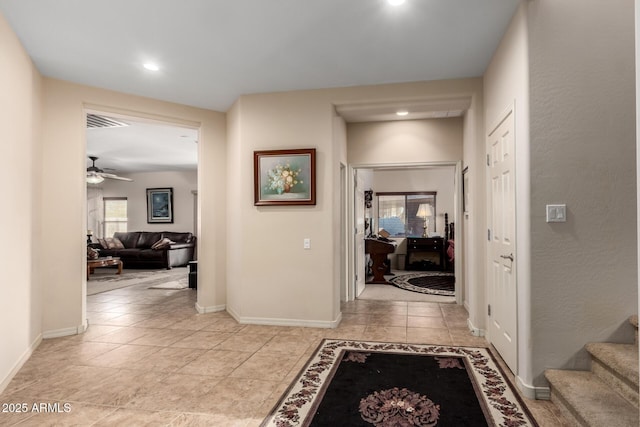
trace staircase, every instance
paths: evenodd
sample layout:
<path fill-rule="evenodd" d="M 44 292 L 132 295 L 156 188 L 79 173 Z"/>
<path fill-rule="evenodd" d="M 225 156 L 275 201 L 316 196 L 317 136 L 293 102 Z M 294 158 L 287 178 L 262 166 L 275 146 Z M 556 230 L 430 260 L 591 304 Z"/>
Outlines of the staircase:
<path fill-rule="evenodd" d="M 639 393 L 638 323 L 638 316 L 633 316 L 628 320 L 635 328 L 636 344 L 590 343 L 585 346 L 592 359 L 591 371 L 546 370 L 545 375 L 551 386 L 551 399 L 570 423 L 576 426 L 591 426 L 596 427 L 609 426 L 622 427 L 631 426 L 636 427 L 640 426 Z"/>

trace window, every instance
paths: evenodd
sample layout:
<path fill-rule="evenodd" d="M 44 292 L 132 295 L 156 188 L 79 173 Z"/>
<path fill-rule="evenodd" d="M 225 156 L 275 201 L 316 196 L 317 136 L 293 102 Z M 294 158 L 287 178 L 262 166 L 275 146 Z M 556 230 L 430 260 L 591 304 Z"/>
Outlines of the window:
<path fill-rule="evenodd" d="M 112 237 L 115 232 L 127 232 L 127 197 L 104 197 L 104 237 Z"/>
<path fill-rule="evenodd" d="M 420 205 L 425 204 L 430 205 L 433 216 L 429 218 L 429 231 L 433 232 L 436 228 L 435 225 L 436 203 L 436 192 L 399 192 L 395 193 L 385 192 L 376 193 L 378 205 L 378 229 L 385 229 L 393 237 L 422 236 L 424 231 L 425 218 L 417 216 Z"/>

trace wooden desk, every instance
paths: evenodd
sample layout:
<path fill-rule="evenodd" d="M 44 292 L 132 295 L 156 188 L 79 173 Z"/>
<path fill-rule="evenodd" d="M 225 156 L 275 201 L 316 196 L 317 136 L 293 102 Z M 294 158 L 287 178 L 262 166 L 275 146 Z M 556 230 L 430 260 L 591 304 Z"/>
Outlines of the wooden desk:
<path fill-rule="evenodd" d="M 121 274 L 122 272 L 123 264 L 119 257 L 104 257 L 98 258 L 93 260 L 87 259 L 87 280 L 89 280 L 90 274 L 94 272 L 95 268 L 103 267 L 116 266 L 118 267 L 117 274 Z"/>
<path fill-rule="evenodd" d="M 405 259 L 405 270 L 444 270 L 445 266 L 444 259 L 444 239 L 440 237 L 425 238 L 419 237 L 409 237 L 407 240 L 407 253 Z M 436 259 L 440 262 L 436 265 L 432 259 Z"/>
<path fill-rule="evenodd" d="M 388 284 L 384 276 L 387 270 L 387 254 L 395 252 L 395 244 L 376 239 L 368 238 L 365 241 L 365 253 L 369 254 L 373 262 L 372 270 L 375 278 L 365 283 L 378 284 Z"/>

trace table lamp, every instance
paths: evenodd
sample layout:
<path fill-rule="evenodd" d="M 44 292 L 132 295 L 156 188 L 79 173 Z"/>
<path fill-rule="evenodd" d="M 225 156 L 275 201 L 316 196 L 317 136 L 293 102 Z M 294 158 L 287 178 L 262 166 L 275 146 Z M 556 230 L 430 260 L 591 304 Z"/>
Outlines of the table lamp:
<path fill-rule="evenodd" d="M 426 203 L 424 204 L 420 204 L 418 211 L 416 214 L 417 217 L 424 218 L 424 231 L 422 237 L 428 237 L 429 219 L 433 214 L 433 209 L 431 205 Z"/>

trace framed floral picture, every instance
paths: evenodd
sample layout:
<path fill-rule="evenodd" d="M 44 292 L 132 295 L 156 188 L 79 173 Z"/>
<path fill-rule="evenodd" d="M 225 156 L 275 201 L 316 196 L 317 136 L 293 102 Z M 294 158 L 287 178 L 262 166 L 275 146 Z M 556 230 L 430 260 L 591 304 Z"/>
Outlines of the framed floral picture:
<path fill-rule="evenodd" d="M 254 152 L 254 205 L 258 206 L 265 205 L 316 205 L 315 178 L 315 149 L 293 149 L 291 150 L 271 150 Z"/>

